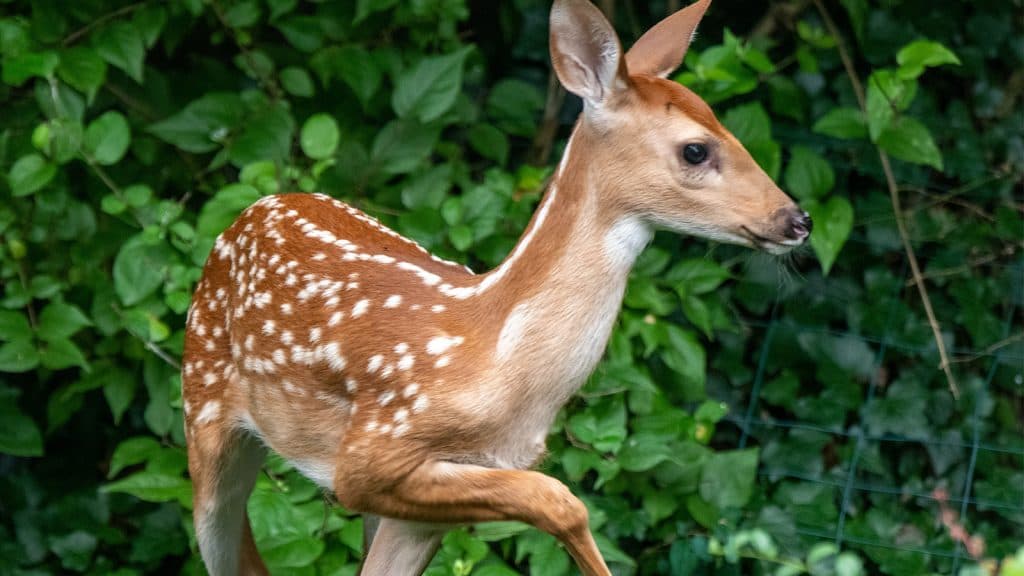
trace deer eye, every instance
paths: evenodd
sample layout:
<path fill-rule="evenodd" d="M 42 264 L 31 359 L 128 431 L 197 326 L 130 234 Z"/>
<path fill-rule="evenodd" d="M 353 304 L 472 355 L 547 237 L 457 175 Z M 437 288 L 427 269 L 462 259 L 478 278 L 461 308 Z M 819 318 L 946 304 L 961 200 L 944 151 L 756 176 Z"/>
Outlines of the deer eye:
<path fill-rule="evenodd" d="M 682 152 L 683 157 L 689 164 L 694 165 L 700 164 L 706 160 L 708 155 L 707 147 L 703 144 L 697 143 L 689 143 L 684 146 Z"/>

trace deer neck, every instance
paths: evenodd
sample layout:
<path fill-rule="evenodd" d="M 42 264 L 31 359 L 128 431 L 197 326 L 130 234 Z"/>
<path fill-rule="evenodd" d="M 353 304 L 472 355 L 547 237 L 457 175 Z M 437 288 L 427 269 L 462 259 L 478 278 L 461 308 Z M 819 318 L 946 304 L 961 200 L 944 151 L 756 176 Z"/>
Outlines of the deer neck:
<path fill-rule="evenodd" d="M 501 327 L 494 345 L 495 362 L 504 379 L 543 390 L 553 402 L 566 401 L 592 370 L 603 353 L 619 310 L 631 266 L 653 235 L 651 229 L 638 215 L 631 215 L 610 199 L 619 198 L 618 179 L 603 176 L 601 160 L 583 151 L 592 150 L 596 138 L 581 121 L 570 140 L 561 163 L 529 227 L 509 257 L 481 281 L 493 286 L 486 304 L 499 316 L 496 324 Z M 551 385 L 562 389 L 551 397 Z"/>

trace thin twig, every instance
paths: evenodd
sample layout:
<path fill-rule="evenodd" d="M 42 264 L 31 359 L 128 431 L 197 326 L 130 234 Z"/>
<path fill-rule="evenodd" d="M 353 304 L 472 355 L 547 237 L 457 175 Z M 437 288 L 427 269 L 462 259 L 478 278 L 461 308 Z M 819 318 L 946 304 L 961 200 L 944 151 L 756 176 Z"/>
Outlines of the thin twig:
<path fill-rule="evenodd" d="M 1001 256 L 1013 256 L 1016 252 L 1016 247 L 1012 245 L 1006 245 L 1001 253 L 994 253 L 985 255 L 969 261 L 962 265 L 953 267 L 943 268 L 927 271 L 921 275 L 921 280 L 947 277 L 954 276 L 968 272 L 977 267 L 983 266 L 992 262 L 999 260 Z M 906 286 L 909 287 L 915 284 L 915 279 L 906 280 Z"/>
<path fill-rule="evenodd" d="M 980 352 L 952 360 L 953 363 L 969 362 L 981 358 L 991 356 L 997 351 L 1016 342 L 1024 339 L 1024 333 L 1018 333 L 993 343 Z"/>
<path fill-rule="evenodd" d="M 532 164 L 540 166 L 545 165 L 549 160 L 554 139 L 557 133 L 558 125 L 558 115 L 565 98 L 565 92 L 556 76 L 552 70 L 549 75 L 545 106 L 541 124 L 533 140 L 530 152 L 528 156 Z"/>
<path fill-rule="evenodd" d="M 120 17 L 135 11 L 141 8 L 147 4 L 148 0 L 143 1 L 132 4 L 103 15 L 90 23 L 68 35 L 62 42 L 62 46 L 67 47 L 80 39 L 94 29 L 113 19 Z"/>
<path fill-rule="evenodd" d="M 922 277 L 916 255 L 911 244 L 904 220 L 899 195 L 899 189 L 887 155 L 877 144 L 876 147 L 886 181 L 899 234 L 910 266 L 911 272 L 931 328 L 940 358 L 940 367 L 945 374 L 950 391 L 954 398 L 959 399 L 959 390 L 950 367 L 950 362 L 939 324 L 935 315 L 928 292 Z M 845 70 L 849 78 L 862 112 L 867 113 L 865 93 L 839 30 L 821 0 L 813 1 L 831 35 L 835 38 L 838 51 Z"/>
<path fill-rule="evenodd" d="M 145 343 L 145 347 L 152 352 L 158 357 L 174 368 L 179 372 L 181 371 L 181 366 L 179 362 L 165 351 L 153 342 L 147 340 Z"/>

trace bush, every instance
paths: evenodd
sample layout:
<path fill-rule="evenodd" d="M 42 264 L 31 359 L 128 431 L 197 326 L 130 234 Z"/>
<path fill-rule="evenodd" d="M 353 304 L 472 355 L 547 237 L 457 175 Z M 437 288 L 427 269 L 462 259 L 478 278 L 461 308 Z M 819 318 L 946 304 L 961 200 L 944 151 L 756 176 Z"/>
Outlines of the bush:
<path fill-rule="evenodd" d="M 969 556 L 940 516 L 939 487 L 991 558 L 1009 557 L 1021 540 L 1022 485 L 1021 203 L 1024 41 L 1012 2 L 953 3 L 847 0 L 829 9 L 841 33 L 809 1 L 793 0 L 764 9 L 717 3 L 677 78 L 704 96 L 762 166 L 815 215 L 812 248 L 787 265 L 730 248 L 659 235 L 637 266 L 605 360 L 553 429 L 544 470 L 567 481 L 588 503 L 600 548 L 618 574 L 895 574 L 953 573 Z M 0 21 L 0 236 L 0 574 L 202 572 L 191 528 L 178 373 L 184 312 L 215 236 L 255 198 L 280 191 L 324 191 L 371 212 L 440 255 L 484 270 L 500 262 L 524 227 L 550 173 L 552 136 L 566 136 L 579 105 L 548 91 L 546 2 L 467 3 L 463 0 L 320 2 L 229 0 L 158 2 L 3 0 Z M 361 520 L 325 502 L 317 489 L 277 457 L 270 458 L 249 506 L 258 544 L 276 574 L 355 573 L 361 545 Z M 500 523 L 453 531 L 429 574 L 567 574 L 571 562 L 553 538 L 517 523 Z M 903 235 L 915 252 L 960 394 L 954 397 L 905 254 Z M 665 14 L 664 2 L 608 2 L 625 40 Z M 889 187 L 898 194 L 905 231 L 896 226 Z M 865 86 L 861 104 L 852 77 Z"/>

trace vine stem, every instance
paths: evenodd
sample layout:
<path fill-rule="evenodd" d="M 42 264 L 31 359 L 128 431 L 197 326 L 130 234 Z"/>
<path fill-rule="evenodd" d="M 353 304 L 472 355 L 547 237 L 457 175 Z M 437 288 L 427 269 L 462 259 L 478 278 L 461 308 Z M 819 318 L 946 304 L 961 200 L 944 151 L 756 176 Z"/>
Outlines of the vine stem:
<path fill-rule="evenodd" d="M 913 281 L 916 286 L 935 340 L 940 358 L 940 367 L 944 373 L 951 393 L 955 399 L 959 399 L 960 395 L 956 380 L 951 370 L 951 365 L 938 321 L 934 313 L 930 298 L 922 276 L 916 255 L 910 241 L 899 196 L 899 189 L 888 156 L 876 143 L 875 146 L 885 177 L 897 227 L 910 267 Z M 838 51 L 845 70 L 850 80 L 861 111 L 867 114 L 865 93 L 839 30 L 821 0 L 812 0 L 831 35 L 835 38 Z"/>
<path fill-rule="evenodd" d="M 148 4 L 148 0 L 145 0 L 134 4 L 128 5 L 106 14 L 100 17 L 83 27 L 73 32 L 63 39 L 62 46 L 67 47 L 80 39 L 94 29 L 113 19 L 129 14 L 139 9 Z"/>

